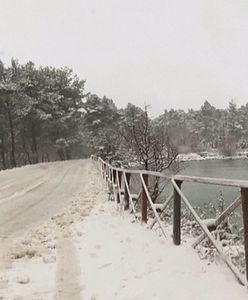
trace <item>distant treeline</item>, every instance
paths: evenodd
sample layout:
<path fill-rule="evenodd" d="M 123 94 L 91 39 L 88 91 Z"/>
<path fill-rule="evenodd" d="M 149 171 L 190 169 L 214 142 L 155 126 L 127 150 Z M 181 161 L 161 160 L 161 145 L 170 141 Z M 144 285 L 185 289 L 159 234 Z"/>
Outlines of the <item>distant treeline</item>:
<path fill-rule="evenodd" d="M 162 140 L 163 144 L 163 155 L 168 154 L 171 158 L 174 153 L 200 152 L 217 150 L 222 154 L 228 156 L 234 155 L 236 151 L 248 148 L 248 103 L 238 108 L 234 101 L 230 101 L 227 109 L 217 109 L 206 100 L 199 110 L 190 109 L 186 112 L 182 110 L 166 110 L 158 117 L 151 120 L 148 115 L 149 107 L 140 108 L 129 103 L 125 109 L 118 110 L 112 101 L 107 99 L 101 99 L 95 96 L 95 99 L 91 97 L 86 101 L 86 106 L 90 107 L 85 116 L 89 130 L 94 136 L 93 148 L 101 155 L 107 157 L 115 157 L 121 160 L 128 156 L 128 161 L 144 161 L 144 157 L 153 162 L 157 151 L 148 146 L 154 143 L 158 148 Z M 136 155 L 140 150 L 142 152 L 134 159 Z M 139 149 L 143 147 L 142 151 Z"/>
<path fill-rule="evenodd" d="M 165 110 L 158 118 L 151 120 L 149 116 L 149 111 L 147 107 L 141 108 L 129 103 L 125 109 L 118 109 L 112 100 L 105 97 L 101 98 L 96 95 L 85 92 L 85 81 L 79 79 L 69 68 L 36 67 L 33 63 L 21 64 L 12 59 L 11 65 L 7 67 L 0 61 L 0 168 L 3 169 L 46 161 L 71 159 L 86 157 L 93 153 L 98 154 L 110 159 L 118 159 L 123 161 L 127 159 L 144 163 L 147 168 L 157 169 L 156 164 L 159 157 L 168 161 L 174 157 L 176 153 L 183 151 L 201 151 L 211 148 L 217 148 L 228 156 L 238 148 L 244 148 L 248 147 L 248 104 L 239 108 L 231 101 L 227 109 L 217 109 L 206 101 L 199 110 L 190 110 L 186 113 L 182 110 Z"/>

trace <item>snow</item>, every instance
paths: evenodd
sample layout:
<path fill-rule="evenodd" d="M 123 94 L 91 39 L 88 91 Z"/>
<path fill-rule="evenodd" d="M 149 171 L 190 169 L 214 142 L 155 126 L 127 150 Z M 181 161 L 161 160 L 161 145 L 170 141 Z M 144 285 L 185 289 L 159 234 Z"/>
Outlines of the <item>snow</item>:
<path fill-rule="evenodd" d="M 222 155 L 216 151 L 211 152 L 205 151 L 207 152 L 201 152 L 200 154 L 196 153 L 182 153 L 178 155 L 178 157 L 179 161 L 183 162 L 188 161 L 192 161 L 211 160 L 216 160 L 227 159 L 225 160 L 232 159 L 247 159 L 248 155 L 248 152 L 246 151 L 240 151 L 235 154 L 237 155 L 231 156 L 226 156 Z"/>
<path fill-rule="evenodd" d="M 225 159 L 230 159 L 230 157 L 226 157 L 222 155 L 217 152 L 201 152 L 200 154 L 196 153 L 193 153 L 179 154 L 179 160 L 183 162 L 184 161 L 193 161 L 208 160 Z M 239 158 L 241 158 L 240 156 Z"/>
<path fill-rule="evenodd" d="M 170 240 L 166 240 L 156 235 L 156 233 L 139 224 L 132 222 L 132 218 L 126 214 L 121 217 L 113 203 L 105 201 L 97 206 L 92 213 L 84 222 L 82 227 L 83 231 L 82 238 L 78 238 L 81 268 L 82 272 L 81 276 L 84 287 L 82 294 L 84 299 L 140 299 L 155 300 L 167 298 L 171 300 L 182 299 L 219 299 L 232 300 L 235 293 L 235 299 L 247 299 L 247 290 L 238 284 L 232 274 L 223 263 L 211 264 L 206 260 L 201 260 L 190 245 L 174 246 Z"/>
<path fill-rule="evenodd" d="M 0 299 L 21 299 L 26 300 L 37 299 L 41 299 L 52 300 L 53 291 L 55 287 L 54 285 L 55 281 L 56 268 L 55 264 L 45 264 L 41 262 L 39 258 L 34 258 L 30 260 L 25 259 L 12 264 L 11 268 L 6 271 L 5 270 L 5 274 L 0 276 L 0 286 L 2 285 L 0 292 Z"/>
<path fill-rule="evenodd" d="M 0 272 L 0 299 L 12 299 L 39 300 L 43 299 L 98 300 L 112 299 L 121 300 L 137 300 L 188 299 L 192 300 L 205 299 L 233 300 L 234 295 L 237 300 L 247 299 L 247 289 L 238 283 L 228 268 L 220 261 L 211 263 L 207 260 L 201 260 L 195 250 L 188 244 L 174 246 L 170 237 L 166 240 L 155 232 L 148 229 L 146 225 L 134 222 L 134 217 L 127 212 L 120 212 L 115 203 L 109 200 L 105 185 L 92 163 L 87 166 L 86 173 L 83 179 L 84 185 L 84 190 L 80 198 L 75 198 L 65 210 L 31 232 L 23 239 L 15 242 L 17 246 L 21 244 L 29 251 L 31 246 L 35 250 L 33 256 L 25 255 L 18 259 L 12 257 L 8 267 Z M 18 248 L 22 253 L 23 249 Z"/>
<path fill-rule="evenodd" d="M 185 154 L 179 154 L 178 158 L 179 158 L 180 161 L 194 161 L 203 160 L 204 158 L 198 154 L 196 153 L 189 153 Z"/>
<path fill-rule="evenodd" d="M 101 123 L 101 120 L 99 119 L 97 119 L 93 121 L 92 124 L 93 125 L 97 125 Z"/>
<path fill-rule="evenodd" d="M 206 219 L 202 221 L 204 222 L 204 223 L 207 227 L 214 226 L 215 225 L 216 219 Z"/>

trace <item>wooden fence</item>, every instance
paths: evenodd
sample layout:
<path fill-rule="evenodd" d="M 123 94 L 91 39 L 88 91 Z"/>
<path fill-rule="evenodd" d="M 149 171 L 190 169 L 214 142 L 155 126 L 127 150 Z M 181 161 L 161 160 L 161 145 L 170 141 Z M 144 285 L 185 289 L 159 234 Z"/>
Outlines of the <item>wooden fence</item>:
<path fill-rule="evenodd" d="M 139 202 L 142 222 L 147 223 L 148 219 L 148 208 L 150 207 L 154 214 L 154 219 L 150 225 L 150 229 L 157 223 L 161 231 L 166 239 L 169 235 L 161 218 L 165 212 L 170 202 L 173 201 L 173 241 L 175 245 L 181 245 L 181 203 L 183 202 L 188 209 L 203 232 L 194 243 L 193 246 L 194 248 L 207 238 L 211 242 L 222 258 L 241 284 L 247 286 L 248 280 L 248 181 L 242 180 L 235 180 L 225 179 L 176 175 L 171 177 L 159 172 L 126 169 L 114 167 L 100 158 L 98 158 L 98 163 L 103 177 L 114 196 L 115 201 L 119 204 L 126 210 L 130 209 L 135 217 L 137 214 L 137 202 Z M 181 187 L 184 182 L 192 182 L 202 184 L 236 187 L 240 189 L 240 195 L 235 199 L 231 203 L 215 220 L 213 224 L 209 227 L 205 224 L 182 191 Z M 215 230 L 240 204 L 242 208 L 242 212 L 244 229 L 244 244 L 246 268 L 246 276 L 242 275 L 237 269 L 229 257 L 224 252 L 221 245 L 213 236 L 210 231 L 214 228 Z M 154 176 L 158 178 L 163 178 L 170 181 L 173 187 L 173 192 L 162 205 L 160 212 L 159 214 L 149 192 L 148 185 L 149 179 Z M 139 178 L 141 188 L 139 193 L 135 194 L 131 192 L 130 183 L 131 177 L 134 175 Z"/>

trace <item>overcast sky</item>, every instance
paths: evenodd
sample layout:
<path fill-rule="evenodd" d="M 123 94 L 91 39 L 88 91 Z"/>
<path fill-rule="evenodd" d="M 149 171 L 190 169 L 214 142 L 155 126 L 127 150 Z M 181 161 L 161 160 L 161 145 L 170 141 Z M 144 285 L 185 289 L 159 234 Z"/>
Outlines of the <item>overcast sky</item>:
<path fill-rule="evenodd" d="M 248 1 L 233 0 L 121 0 L 0 0 L 0 58 L 7 64 L 13 56 L 23 63 L 31 60 L 39 65 L 70 66 L 82 79 L 86 79 L 86 89 L 101 96 L 105 95 L 113 99 L 119 107 L 124 107 L 129 101 L 141 106 L 145 103 L 151 104 L 151 114 L 156 115 L 162 113 L 165 108 L 199 108 L 205 99 L 218 107 L 226 107 L 230 99 L 234 99 L 238 105 L 248 102 Z"/>

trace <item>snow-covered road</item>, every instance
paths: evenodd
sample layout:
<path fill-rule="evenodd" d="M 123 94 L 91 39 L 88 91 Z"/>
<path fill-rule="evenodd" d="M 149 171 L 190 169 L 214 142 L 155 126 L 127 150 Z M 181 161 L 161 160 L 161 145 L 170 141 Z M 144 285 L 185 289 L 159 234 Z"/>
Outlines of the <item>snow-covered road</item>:
<path fill-rule="evenodd" d="M 97 183 L 102 181 L 92 160 L 76 160 L 74 161 L 56 162 L 36 165 L 4 171 L 0 173 L 0 299 L 43 299 L 78 300 L 80 296 L 80 283 L 77 279 L 80 273 L 79 262 L 76 249 L 72 239 L 73 233 L 77 234 L 73 229 L 73 224 L 82 221 L 89 213 L 95 202 L 97 194 L 104 190 L 102 186 Z"/>
<path fill-rule="evenodd" d="M 58 212 L 70 202 L 75 196 L 79 195 L 82 190 L 83 183 L 83 178 L 85 171 L 86 164 L 90 162 L 86 160 L 69 161 L 49 163 L 34 165 L 5 171 L 0 173 L 0 237 L 16 237 L 36 225 L 41 223 Z"/>

